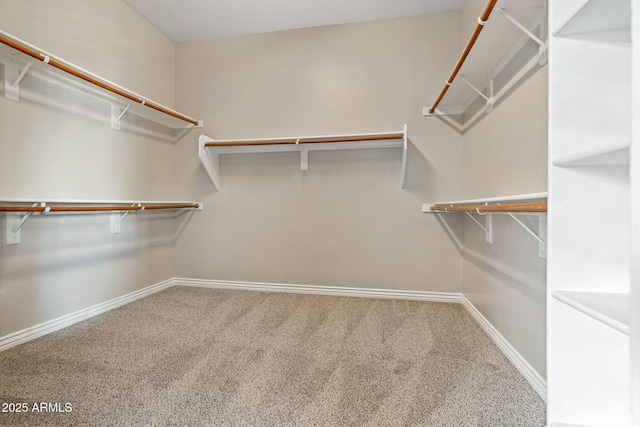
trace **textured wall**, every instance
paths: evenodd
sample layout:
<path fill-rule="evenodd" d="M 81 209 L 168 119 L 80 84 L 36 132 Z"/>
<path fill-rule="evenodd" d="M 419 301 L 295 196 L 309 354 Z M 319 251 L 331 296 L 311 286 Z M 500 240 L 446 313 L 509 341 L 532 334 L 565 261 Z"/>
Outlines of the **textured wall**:
<path fill-rule="evenodd" d="M 421 213 L 422 202 L 461 195 L 461 137 L 438 120 L 421 116 L 422 107 L 433 100 L 458 53 L 450 47 L 459 45 L 459 12 L 432 15 L 271 33 L 181 44 L 177 44 L 177 106 L 205 119 L 204 133 L 217 139 L 298 136 L 399 130 L 407 122 L 411 141 L 406 191 L 400 190 L 401 153 L 399 149 L 314 152 L 309 154 L 309 171 L 300 171 L 299 157 L 296 153 L 221 155 L 221 191 L 216 193 L 197 157 L 197 137 L 184 138 L 178 145 L 178 190 L 206 203 L 207 211 L 197 217 L 178 244 L 177 275 L 195 278 L 456 292 L 460 290 L 459 255 L 435 217 Z"/>
<path fill-rule="evenodd" d="M 110 234 L 109 215 L 32 217 L 22 228 L 22 244 L 7 246 L 0 242 L 0 336 L 73 312 L 166 279 L 174 274 L 174 247 L 169 244 L 147 247 L 147 240 L 171 235 L 174 225 L 170 220 L 142 215 L 130 215 L 124 220 L 122 234 Z M 113 131 L 106 124 L 39 103 L 22 100 L 16 103 L 0 96 L 0 198 L 91 199 L 171 199 L 175 198 L 173 145 L 128 132 Z M 67 60 L 162 103 L 172 104 L 174 96 L 174 44 L 122 2 L 107 0 L 12 1 L 0 0 L 0 28 Z M 73 105 L 73 94 L 67 90 L 56 99 L 62 104 Z M 4 234 L 5 218 L 4 213 L 0 217 L 0 233 Z M 34 82 L 28 75 L 23 82 L 25 88 Z"/>
<path fill-rule="evenodd" d="M 467 217 L 463 223 L 462 292 L 535 369 L 544 377 L 546 373 L 546 260 L 538 258 L 538 242 L 507 215 L 494 215 L 494 235 L 492 244 L 485 242 L 485 232 Z M 545 67 L 540 69 L 501 102 L 495 109 L 464 134 L 464 198 L 469 199 L 541 192 L 547 191 L 548 102 L 548 73 Z M 463 27 L 472 28 L 486 1 L 468 1 L 463 16 Z M 538 230 L 537 216 L 519 216 L 529 227 Z"/>

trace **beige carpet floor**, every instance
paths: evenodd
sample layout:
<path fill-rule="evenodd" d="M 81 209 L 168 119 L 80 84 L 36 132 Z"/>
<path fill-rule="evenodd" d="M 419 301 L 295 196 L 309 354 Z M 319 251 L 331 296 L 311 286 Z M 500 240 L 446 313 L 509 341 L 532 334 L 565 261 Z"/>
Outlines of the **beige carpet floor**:
<path fill-rule="evenodd" d="M 459 304 L 174 287 L 57 332 L 0 353 L 0 402 L 5 409 L 12 403 L 28 403 L 29 413 L 0 413 L 1 425 L 84 425 L 339 426 L 545 426 L 545 404 Z M 47 410 L 72 410 L 68 412 L 33 412 L 33 403 L 48 402 Z"/>

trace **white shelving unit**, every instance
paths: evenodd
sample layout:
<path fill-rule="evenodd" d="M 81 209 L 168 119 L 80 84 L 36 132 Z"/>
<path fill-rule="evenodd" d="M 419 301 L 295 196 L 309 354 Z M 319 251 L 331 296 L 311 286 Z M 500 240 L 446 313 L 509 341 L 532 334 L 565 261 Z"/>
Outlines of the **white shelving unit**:
<path fill-rule="evenodd" d="M 274 138 L 217 140 L 204 135 L 199 137 L 199 157 L 216 190 L 220 191 L 219 156 L 223 154 L 246 153 L 292 152 L 300 152 L 301 160 L 301 170 L 307 170 L 309 162 L 308 157 L 308 151 L 341 150 L 388 148 L 402 148 L 402 166 L 400 187 L 404 189 L 406 170 L 408 141 L 406 124 L 402 130 L 390 132 L 312 136 Z"/>
<path fill-rule="evenodd" d="M 115 130 L 125 129 L 150 135 L 164 140 L 175 141 L 190 129 L 202 127 L 202 121 L 194 119 L 110 81 L 12 35 L 0 30 L 0 67 L 3 71 L 4 78 L 2 82 L 4 98 L 12 101 L 27 100 L 46 105 L 105 123 Z M 130 116 L 136 116 L 137 120 L 131 120 Z M 173 131 L 182 129 L 177 133 Z"/>
<path fill-rule="evenodd" d="M 552 426 L 630 426 L 631 409 L 630 386 L 630 260 L 631 234 L 630 195 L 631 105 L 631 61 L 632 57 L 630 0 L 557 0 L 550 3 L 550 90 L 549 243 L 547 317 L 548 385 L 548 424 Z"/>

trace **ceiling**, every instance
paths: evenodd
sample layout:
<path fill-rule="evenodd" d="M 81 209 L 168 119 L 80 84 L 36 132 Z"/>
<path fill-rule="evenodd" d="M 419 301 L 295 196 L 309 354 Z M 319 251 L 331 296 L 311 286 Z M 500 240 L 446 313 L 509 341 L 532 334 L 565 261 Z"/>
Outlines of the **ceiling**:
<path fill-rule="evenodd" d="M 177 42 L 198 40 L 309 27 L 365 21 L 440 12 L 450 10 L 461 9 L 467 0 L 180 0 L 123 0 L 130 6 L 170 38 Z"/>

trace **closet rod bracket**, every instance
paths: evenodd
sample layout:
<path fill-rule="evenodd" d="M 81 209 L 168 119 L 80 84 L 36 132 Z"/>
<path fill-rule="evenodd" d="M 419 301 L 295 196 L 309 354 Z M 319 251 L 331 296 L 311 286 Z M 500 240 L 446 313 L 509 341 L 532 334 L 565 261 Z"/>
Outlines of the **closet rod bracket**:
<path fill-rule="evenodd" d="M 494 10 L 498 12 L 514 25 L 539 46 L 539 65 L 542 66 L 548 62 L 548 43 L 544 41 L 527 28 L 511 15 L 502 8 L 495 8 Z M 540 33 L 542 38 L 546 38 L 547 28 L 546 20 L 547 10 L 547 5 L 545 1 L 541 3 L 543 17 L 540 26 Z"/>
<path fill-rule="evenodd" d="M 127 210 L 122 213 L 113 213 L 111 217 L 111 230 L 112 234 L 119 234 L 121 230 L 121 223 L 125 218 L 131 211 Z M 140 203 L 134 203 L 130 206 L 137 209 L 134 211 L 145 210 L 144 206 Z"/>
<path fill-rule="evenodd" d="M 7 245 L 17 244 L 21 243 L 21 228 L 33 214 L 34 212 L 30 211 L 22 215 L 18 212 L 10 212 L 6 213 L 5 226 L 5 241 Z M 34 203 L 31 207 L 35 207 L 39 206 L 45 208 L 47 204 L 43 203 Z"/>
<path fill-rule="evenodd" d="M 305 147 L 300 145 L 300 139 L 296 139 L 296 144 L 300 147 L 301 171 L 305 171 L 308 170 L 308 149 Z"/>
<path fill-rule="evenodd" d="M 111 115 L 110 126 L 112 130 L 117 130 L 117 131 L 121 130 L 121 120 L 128 111 L 132 105 L 132 102 L 129 102 L 123 110 L 116 104 L 111 104 Z"/>
<path fill-rule="evenodd" d="M 487 114 L 492 112 L 494 104 L 494 88 L 493 79 L 489 76 L 487 86 L 487 95 L 486 95 L 463 75 L 461 73 L 460 77 L 464 82 L 486 101 L 487 109 Z"/>
<path fill-rule="evenodd" d="M 481 215 L 486 216 L 485 224 L 484 226 L 469 212 L 465 212 L 473 221 L 485 231 L 485 240 L 489 243 L 493 243 L 493 219 L 491 213 L 482 214 L 479 212 L 477 213 Z"/>
<path fill-rule="evenodd" d="M 11 63 L 4 64 L 4 97 L 9 100 L 17 102 L 20 100 L 19 91 L 21 82 L 29 70 L 32 63 L 30 61 L 24 68 L 20 69 L 17 64 Z"/>
<path fill-rule="evenodd" d="M 531 235 L 538 241 L 538 254 L 540 258 L 546 259 L 547 249 L 546 239 L 547 219 L 546 215 L 539 215 L 539 234 L 537 234 L 529 227 L 520 220 L 512 213 L 508 212 L 508 215 L 522 227 Z"/>
<path fill-rule="evenodd" d="M 20 72 L 13 83 L 10 85 L 14 88 L 17 88 L 29 71 L 33 64 L 33 62 L 28 62 Z"/>
<path fill-rule="evenodd" d="M 120 130 L 121 128 L 120 124 L 121 120 L 131 107 L 133 103 L 129 102 L 124 109 L 121 110 L 119 106 L 114 104 L 111 105 L 111 121 L 110 125 L 112 130 Z"/>

